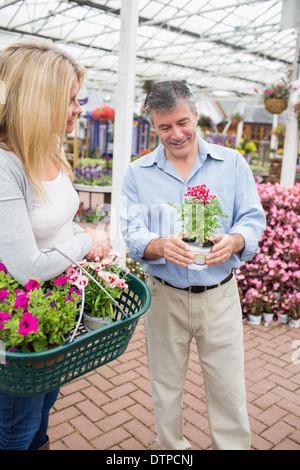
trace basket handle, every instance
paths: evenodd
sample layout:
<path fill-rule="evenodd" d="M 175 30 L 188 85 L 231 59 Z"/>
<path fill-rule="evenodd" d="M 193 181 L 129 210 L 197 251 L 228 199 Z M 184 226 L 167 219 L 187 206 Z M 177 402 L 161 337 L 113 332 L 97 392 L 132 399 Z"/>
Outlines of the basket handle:
<path fill-rule="evenodd" d="M 115 305 L 125 318 L 128 318 L 128 314 L 125 313 L 123 309 L 119 304 L 106 290 L 94 277 L 89 274 L 87 270 L 81 266 L 81 265 L 70 258 L 64 253 L 56 247 L 55 247 L 48 251 L 56 251 L 78 267 L 80 271 L 80 278 L 82 275 L 82 270 L 102 291 L 106 292 L 105 293 Z M 69 342 L 72 342 L 76 334 L 82 319 L 84 309 L 85 291 L 83 283 L 81 281 L 82 289 L 82 297 L 80 313 L 78 321 L 75 329 L 71 337 Z"/>

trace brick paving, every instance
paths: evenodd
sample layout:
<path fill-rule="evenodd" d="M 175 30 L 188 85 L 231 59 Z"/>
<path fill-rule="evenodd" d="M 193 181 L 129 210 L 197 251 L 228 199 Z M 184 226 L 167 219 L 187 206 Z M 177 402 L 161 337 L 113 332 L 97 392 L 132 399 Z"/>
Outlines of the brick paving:
<path fill-rule="evenodd" d="M 139 323 L 125 353 L 118 359 L 62 387 L 59 397 L 50 415 L 49 433 L 52 450 L 156 450 L 155 441 L 156 436 L 146 357 L 143 318 Z M 300 450 L 300 330 L 277 324 L 253 326 L 245 323 L 244 330 L 246 383 L 249 416 L 252 433 L 252 450 Z M 203 381 L 195 343 L 192 346 L 184 397 L 184 431 L 194 450 L 211 450 L 211 443 L 206 411 Z"/>

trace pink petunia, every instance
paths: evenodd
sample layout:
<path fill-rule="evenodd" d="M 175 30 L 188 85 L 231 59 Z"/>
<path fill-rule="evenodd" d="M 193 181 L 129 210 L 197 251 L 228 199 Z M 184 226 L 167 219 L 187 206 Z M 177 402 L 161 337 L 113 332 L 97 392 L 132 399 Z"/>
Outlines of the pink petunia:
<path fill-rule="evenodd" d="M 6 290 L 0 290 L 0 300 L 2 300 L 6 297 L 9 297 L 9 290 L 5 289 Z"/>
<path fill-rule="evenodd" d="M 28 293 L 25 292 L 20 290 L 16 290 L 17 295 L 14 306 L 14 309 L 16 309 L 20 307 L 23 308 L 24 311 L 27 310 L 29 301 L 30 300 L 29 297 Z"/>
<path fill-rule="evenodd" d="M 27 291 L 31 291 L 39 288 L 40 286 L 39 282 L 37 280 L 31 279 L 28 283 L 23 286 L 25 287 Z"/>
<path fill-rule="evenodd" d="M 60 277 L 54 280 L 53 283 L 59 286 L 62 285 L 66 284 L 69 280 L 69 276 L 60 276 Z"/>
<path fill-rule="evenodd" d="M 18 332 L 20 335 L 27 336 L 29 333 L 37 331 L 38 327 L 37 326 L 39 320 L 35 317 L 29 312 L 25 312 L 22 317 L 20 324 L 19 330 Z"/>
<path fill-rule="evenodd" d="M 5 328 L 4 329 L 4 324 L 1 322 L 3 322 L 10 319 L 11 318 L 9 314 L 6 312 L 0 312 L 0 329 L 4 330 Z"/>

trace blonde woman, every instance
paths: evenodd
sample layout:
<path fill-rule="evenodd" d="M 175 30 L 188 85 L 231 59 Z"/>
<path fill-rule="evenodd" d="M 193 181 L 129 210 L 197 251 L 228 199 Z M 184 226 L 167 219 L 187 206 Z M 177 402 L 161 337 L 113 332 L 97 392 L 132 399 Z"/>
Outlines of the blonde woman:
<path fill-rule="evenodd" d="M 78 196 L 72 185 L 72 171 L 65 157 L 62 146 L 64 135 L 73 131 L 76 116 L 83 112 L 76 99 L 84 77 L 84 68 L 67 54 L 50 43 L 29 39 L 12 44 L 0 53 L 0 82 L 5 89 L 5 99 L 0 102 L 0 263 L 4 264 L 12 276 L 22 284 L 33 278 L 43 281 L 48 280 L 62 273 L 70 264 L 60 253 L 51 250 L 55 245 L 70 258 L 77 260 L 107 256 L 110 246 L 107 236 L 91 229 L 85 230 L 72 222 L 79 205 Z M 47 433 L 49 412 L 58 395 L 57 391 L 35 397 L 16 397 L 0 392 L 0 450 L 9 449 L 19 450 L 49 448 Z"/>

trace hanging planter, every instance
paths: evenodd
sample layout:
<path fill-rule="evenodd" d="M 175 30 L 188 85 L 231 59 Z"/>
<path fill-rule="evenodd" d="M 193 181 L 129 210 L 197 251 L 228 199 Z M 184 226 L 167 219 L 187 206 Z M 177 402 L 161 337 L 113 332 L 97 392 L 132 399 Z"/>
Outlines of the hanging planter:
<path fill-rule="evenodd" d="M 105 121 L 110 120 L 114 120 L 115 114 L 115 110 L 112 108 L 106 105 L 105 104 L 102 108 L 98 108 L 96 109 L 92 112 L 92 116 L 94 120 L 100 120 Z"/>
<path fill-rule="evenodd" d="M 277 98 L 272 98 L 264 100 L 265 109 L 270 113 L 273 114 L 280 114 L 287 109 L 287 103 L 285 100 Z"/>

